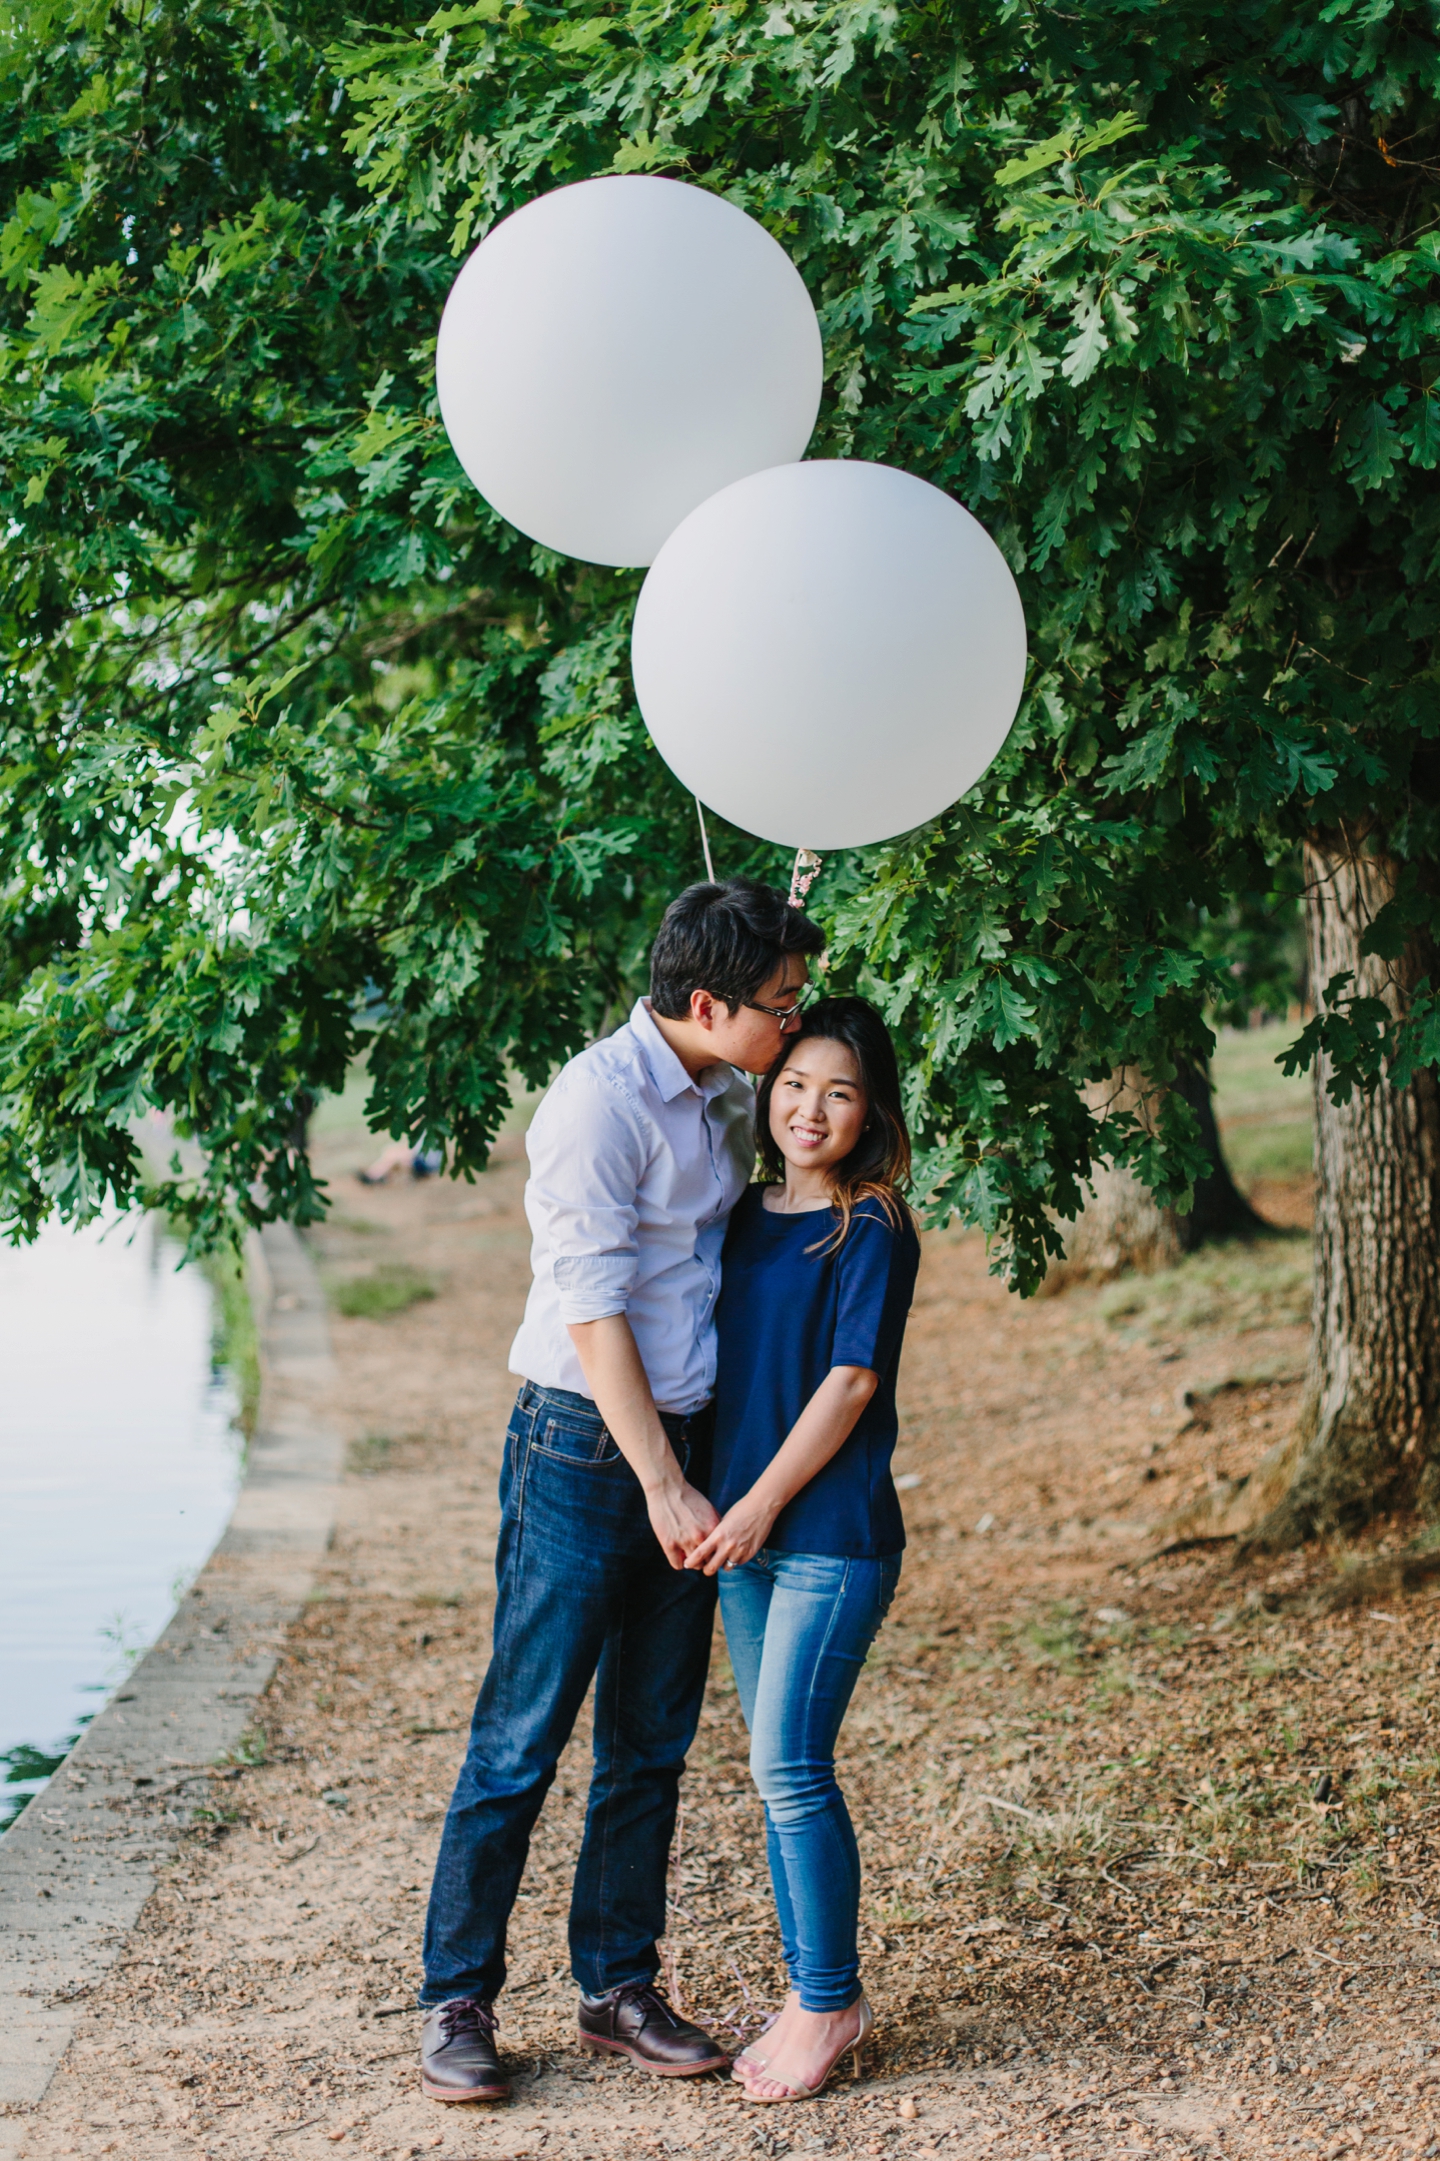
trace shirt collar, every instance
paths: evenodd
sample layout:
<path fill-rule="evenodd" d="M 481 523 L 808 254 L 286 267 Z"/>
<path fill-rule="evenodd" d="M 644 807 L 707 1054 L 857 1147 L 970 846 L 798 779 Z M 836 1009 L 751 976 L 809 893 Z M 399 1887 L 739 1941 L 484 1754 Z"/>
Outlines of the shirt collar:
<path fill-rule="evenodd" d="M 669 1102 L 688 1089 L 692 1089 L 705 1100 L 723 1092 L 730 1085 L 734 1076 L 732 1067 L 720 1061 L 695 1080 L 657 1027 L 645 998 L 636 1001 L 630 1016 L 630 1024 L 662 1101 Z"/>

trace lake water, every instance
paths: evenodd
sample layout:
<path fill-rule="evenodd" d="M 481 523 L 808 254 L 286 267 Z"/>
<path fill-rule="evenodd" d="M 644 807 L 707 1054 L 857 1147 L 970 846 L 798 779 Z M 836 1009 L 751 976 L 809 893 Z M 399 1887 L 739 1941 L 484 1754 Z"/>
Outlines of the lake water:
<path fill-rule="evenodd" d="M 229 1383 L 212 1365 L 210 1287 L 198 1268 L 176 1269 L 180 1249 L 149 1220 L 77 1232 L 49 1226 L 31 1248 L 0 1247 L 0 1757 L 21 1743 L 52 1752 L 99 1708 L 140 1650 L 154 1641 L 226 1525 L 239 1480 L 242 1453 Z M 8 1798 L 0 1785 L 0 1823 Z"/>

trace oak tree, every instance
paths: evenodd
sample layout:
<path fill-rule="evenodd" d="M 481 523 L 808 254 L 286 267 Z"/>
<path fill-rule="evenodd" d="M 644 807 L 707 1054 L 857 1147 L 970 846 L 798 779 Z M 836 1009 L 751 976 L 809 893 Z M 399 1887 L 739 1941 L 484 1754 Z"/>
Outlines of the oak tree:
<path fill-rule="evenodd" d="M 1017 729 L 985 785 L 920 833 L 830 862 L 816 891 L 837 975 L 880 1000 L 905 1043 L 927 1204 L 980 1225 L 1019 1289 L 1040 1280 L 1102 1154 L 1183 1209 L 1206 1159 L 1178 1077 L 1203 1061 L 1228 972 L 1221 927 L 1304 851 L 1317 1016 L 1302 1042 L 1320 1091 L 1317 1322 L 1303 1461 L 1271 1536 L 1428 1495 L 1440 1446 L 1435 930 L 1436 154 L 1439 43 L 1430 10 L 1396 0 L 1080 0 L 1066 10 L 814 0 L 672 8 L 665 0 L 480 1 L 432 13 L 178 4 L 57 5 L 5 14 L 5 468 L 3 869 L 0 1172 L 12 1225 L 148 1190 L 133 1122 L 159 1106 L 204 1144 L 205 1173 L 162 1183 L 203 1240 L 231 1218 L 317 1207 L 295 1114 L 368 1044 L 376 1124 L 448 1142 L 461 1169 L 481 1163 L 513 1070 L 538 1079 L 625 995 L 663 898 L 699 868 L 691 807 L 649 749 L 629 685 L 625 644 L 638 578 L 558 561 L 506 529 L 464 483 L 437 421 L 433 329 L 455 263 L 498 216 L 545 188 L 601 171 L 659 171 L 725 192 L 790 248 L 821 310 L 828 388 L 812 454 L 889 459 L 948 487 L 986 522 L 1017 570 L 1033 658 Z M 1155 1096 L 1099 1123 L 1087 1091 L 1119 1069 L 1145 1074 Z M 775 853 L 721 829 L 721 867 L 780 871 Z"/>

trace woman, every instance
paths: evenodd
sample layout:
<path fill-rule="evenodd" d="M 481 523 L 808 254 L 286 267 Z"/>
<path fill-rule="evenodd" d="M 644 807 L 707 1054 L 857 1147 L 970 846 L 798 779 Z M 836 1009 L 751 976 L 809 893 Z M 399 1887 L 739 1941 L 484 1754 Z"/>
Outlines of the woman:
<path fill-rule="evenodd" d="M 725 1632 L 751 1742 L 751 1770 L 765 1807 L 770 1866 L 791 1990 L 778 2019 L 733 2068 L 751 2102 L 782 2103 L 813 2097 L 847 2050 L 858 2056 L 872 2018 L 860 1985 L 857 1941 L 860 1871 L 854 1831 L 834 1771 L 834 1745 L 860 1669 L 893 1596 L 906 1537 L 889 1466 L 897 1434 L 895 1376 L 919 1258 L 919 1239 L 901 1193 L 911 1162 L 894 1050 L 880 1015 L 860 998 L 837 998 L 812 1006 L 761 1085 L 756 1104 L 763 1185 L 751 1185 L 731 1216 L 723 1262 L 712 1497 L 722 1517 L 687 1564 L 717 1574 Z"/>

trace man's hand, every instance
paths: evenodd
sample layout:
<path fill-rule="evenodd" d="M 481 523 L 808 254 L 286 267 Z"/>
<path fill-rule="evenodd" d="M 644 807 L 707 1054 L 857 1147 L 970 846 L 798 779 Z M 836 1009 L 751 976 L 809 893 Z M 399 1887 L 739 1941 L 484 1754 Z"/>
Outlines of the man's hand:
<path fill-rule="evenodd" d="M 742 1565 L 762 1549 L 773 1527 L 778 1511 L 773 1501 L 753 1488 L 729 1509 L 723 1519 L 717 1520 L 707 1536 L 689 1552 L 685 1566 L 713 1576 L 722 1568 Z"/>
<path fill-rule="evenodd" d="M 646 1497 L 651 1526 L 672 1568 L 679 1570 L 687 1565 L 687 1559 L 719 1522 L 717 1511 L 706 1497 L 682 1478 L 678 1483 L 651 1490 Z"/>
<path fill-rule="evenodd" d="M 644 1489 L 650 1522 L 672 1568 L 684 1568 L 687 1556 L 717 1522 L 717 1510 L 685 1478 L 656 1407 L 628 1319 L 620 1313 L 588 1322 L 567 1324 L 594 1401 L 611 1435 Z"/>

